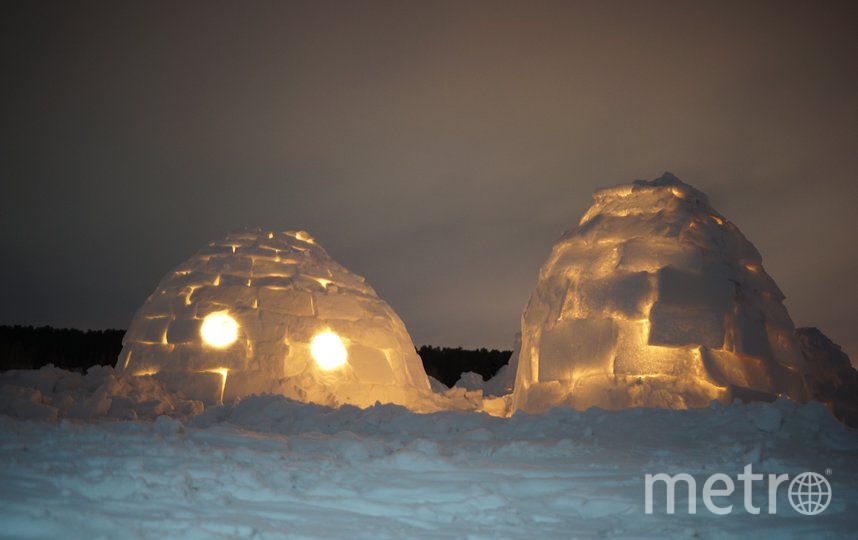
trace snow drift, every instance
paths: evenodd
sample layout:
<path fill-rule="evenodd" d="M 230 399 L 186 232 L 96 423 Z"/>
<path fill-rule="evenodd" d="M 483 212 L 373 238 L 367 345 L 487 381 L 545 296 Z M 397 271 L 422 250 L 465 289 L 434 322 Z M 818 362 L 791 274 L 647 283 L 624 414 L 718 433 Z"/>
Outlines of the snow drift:
<path fill-rule="evenodd" d="M 582 410 L 594 406 L 611 409 L 634 407 L 686 408 L 707 406 L 711 400 L 729 402 L 736 398 L 773 400 L 782 394 L 801 402 L 812 398 L 855 400 L 855 391 L 834 390 L 844 382 L 831 376 L 826 353 L 813 352 L 799 337 L 783 303 L 784 295 L 763 267 L 761 255 L 736 226 L 710 206 L 707 196 L 668 173 L 656 179 L 596 191 L 593 204 L 575 229 L 565 234 L 552 250 L 522 317 L 522 342 L 513 401 L 515 410 L 542 411 L 557 405 L 570 405 Z"/>
<path fill-rule="evenodd" d="M 277 393 L 298 400 L 335 406 L 344 403 L 367 407 L 378 401 L 396 403 L 419 409 L 431 388 L 406 327 L 388 304 L 381 300 L 363 278 L 338 265 L 307 232 L 273 232 L 253 231 L 231 235 L 211 244 L 166 275 L 135 316 L 125 336 L 117 367 L 120 372 L 155 377 L 191 400 L 212 404 L 266 392 Z"/>
<path fill-rule="evenodd" d="M 293 401 L 278 395 L 248 396 L 236 403 L 205 407 L 168 390 L 155 378 L 118 374 L 108 367 L 96 367 L 83 375 L 53 368 L 1 373 L 0 381 L 0 537 L 85 539 L 102 538 L 246 538 L 250 539 L 325 538 L 657 538 L 854 538 L 858 477 L 854 464 L 858 443 L 858 432 L 845 427 L 818 403 L 800 404 L 785 399 L 690 410 L 633 409 L 618 411 L 557 409 L 542 415 L 517 414 L 509 419 L 456 411 L 418 414 L 396 405 L 331 408 Z M 721 500 L 736 507 L 729 517 L 706 513 L 688 514 L 680 497 L 677 514 L 667 515 L 660 498 L 654 515 L 645 515 L 644 474 L 689 472 L 700 486 L 715 470 L 735 476 L 748 462 L 760 473 L 796 474 L 830 469 L 834 497 L 824 514 L 811 518 L 791 510 L 785 484 L 778 494 L 778 514 L 743 512 L 742 488 Z M 753 494 L 756 507 L 767 508 L 767 491 L 758 481 Z"/>

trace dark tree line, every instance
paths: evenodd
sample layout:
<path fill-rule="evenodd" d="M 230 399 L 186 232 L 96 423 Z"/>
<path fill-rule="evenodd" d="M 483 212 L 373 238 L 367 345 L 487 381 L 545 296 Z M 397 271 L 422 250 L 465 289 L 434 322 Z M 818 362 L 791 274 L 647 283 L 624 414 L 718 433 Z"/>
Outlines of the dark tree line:
<path fill-rule="evenodd" d="M 121 343 L 125 330 L 108 330 L 84 331 L 73 329 L 58 329 L 50 327 L 14 326 L 0 326 L 0 370 L 21 369 L 37 369 L 49 364 L 65 369 L 84 372 L 87 368 L 96 365 L 114 365 L 121 350 Z"/>
<path fill-rule="evenodd" d="M 15 369 L 37 369 L 49 364 L 65 369 L 82 372 L 94 365 L 115 365 L 120 351 L 124 330 L 83 331 L 74 329 L 58 329 L 50 327 L 14 326 L 0 326 L 0 371 Z M 454 385 L 463 372 L 473 371 L 482 375 L 484 380 L 491 378 L 499 369 L 509 361 L 511 351 L 488 350 L 484 348 L 473 350 L 427 346 L 422 346 L 417 351 L 428 374 L 448 386 Z"/>
<path fill-rule="evenodd" d="M 512 351 L 489 350 L 482 348 L 475 350 L 468 350 L 460 347 L 454 348 L 445 348 L 429 346 L 421 346 L 417 351 L 422 360 L 426 373 L 449 387 L 453 386 L 464 372 L 475 372 L 483 376 L 483 380 L 487 380 L 496 374 L 499 369 L 509 361 Z"/>

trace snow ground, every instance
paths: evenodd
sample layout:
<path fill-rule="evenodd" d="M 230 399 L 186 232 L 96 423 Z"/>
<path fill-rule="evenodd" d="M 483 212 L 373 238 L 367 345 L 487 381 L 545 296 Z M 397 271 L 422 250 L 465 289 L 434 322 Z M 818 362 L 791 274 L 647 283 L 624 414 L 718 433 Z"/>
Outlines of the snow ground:
<path fill-rule="evenodd" d="M 117 379 L 106 370 L 83 377 L 58 370 L 0 375 L 0 538 L 473 538 L 856 538 L 858 506 L 858 431 L 843 427 L 819 404 L 798 405 L 787 400 L 684 411 L 633 409 L 619 412 L 555 409 L 542 415 L 499 418 L 472 412 L 412 413 L 399 406 L 379 405 L 363 410 L 348 406 L 336 410 L 294 402 L 279 396 L 260 396 L 202 411 L 165 395 Z M 834 500 L 821 516 L 802 516 L 790 508 L 785 489 L 780 492 L 777 515 L 767 515 L 764 483 L 757 482 L 753 501 L 764 509 L 760 515 L 750 515 L 742 509 L 741 483 L 729 500 L 735 507 L 729 516 L 712 516 L 698 499 L 698 514 L 689 515 L 679 495 L 677 515 L 666 515 L 662 491 L 651 516 L 644 513 L 644 474 L 661 472 L 694 474 L 700 488 L 706 476 L 719 471 L 735 478 L 749 462 L 759 474 L 829 470 Z"/>

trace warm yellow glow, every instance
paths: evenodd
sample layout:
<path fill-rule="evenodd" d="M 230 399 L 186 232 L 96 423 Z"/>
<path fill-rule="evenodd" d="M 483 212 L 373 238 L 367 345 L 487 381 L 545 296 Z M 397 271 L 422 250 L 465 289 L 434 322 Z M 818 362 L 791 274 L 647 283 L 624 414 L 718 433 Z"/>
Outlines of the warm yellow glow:
<path fill-rule="evenodd" d="M 200 330 L 200 334 L 204 342 L 209 345 L 218 348 L 223 348 L 228 346 L 235 342 L 238 336 L 238 323 L 231 316 L 224 312 L 217 312 L 206 315 Z"/>
<path fill-rule="evenodd" d="M 340 367 L 345 364 L 348 355 L 345 347 L 340 337 L 335 333 L 330 331 L 326 331 L 315 336 L 311 343 L 311 354 L 318 366 L 325 371 L 329 371 Z"/>
<path fill-rule="evenodd" d="M 217 369 L 204 370 L 203 372 L 220 374 L 223 378 L 224 382 L 225 381 L 229 370 L 226 368 L 215 368 Z"/>
<path fill-rule="evenodd" d="M 311 277 L 316 281 L 326 289 L 327 289 L 328 285 L 332 283 L 332 281 L 324 278 L 321 278 Z"/>
<path fill-rule="evenodd" d="M 222 378 L 219 393 L 219 399 L 220 403 L 223 403 L 223 399 L 225 388 L 226 383 L 229 370 L 226 368 L 217 368 L 215 369 L 205 370 L 202 372 L 209 373 L 215 373 L 220 374 Z"/>
<path fill-rule="evenodd" d="M 190 305 L 191 303 L 191 297 L 193 294 L 195 290 L 199 288 L 199 286 L 192 285 L 188 285 L 187 288 L 188 292 L 186 297 L 185 298 L 185 305 Z"/>

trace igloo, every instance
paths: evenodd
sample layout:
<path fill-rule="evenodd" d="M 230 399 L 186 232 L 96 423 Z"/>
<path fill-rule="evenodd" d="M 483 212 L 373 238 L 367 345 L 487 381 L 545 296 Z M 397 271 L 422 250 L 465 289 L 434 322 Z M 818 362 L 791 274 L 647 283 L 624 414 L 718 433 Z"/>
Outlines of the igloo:
<path fill-rule="evenodd" d="M 807 365 L 793 323 L 783 304 L 784 295 L 763 268 L 760 254 L 732 223 L 712 208 L 704 194 L 667 173 L 660 178 L 596 191 L 594 203 L 575 229 L 564 234 L 543 266 L 522 318 L 522 342 L 513 395 L 513 409 L 537 412 L 559 404 L 584 409 L 593 406 L 611 409 L 641 406 L 675 408 L 707 406 L 711 400 L 770 399 L 781 394 L 802 401 L 814 396 L 806 377 Z"/>
<path fill-rule="evenodd" d="M 339 265 L 305 232 L 269 232 L 255 231 L 229 235 L 222 241 L 212 243 L 165 276 L 136 314 L 123 340 L 123 348 L 116 366 L 128 374 L 157 377 L 173 390 L 210 404 L 234 400 L 250 394 L 278 393 L 297 400 L 335 406 L 345 403 L 366 407 L 380 401 L 421 409 L 421 399 L 431 388 L 406 327 L 390 306 L 359 276 Z"/>

